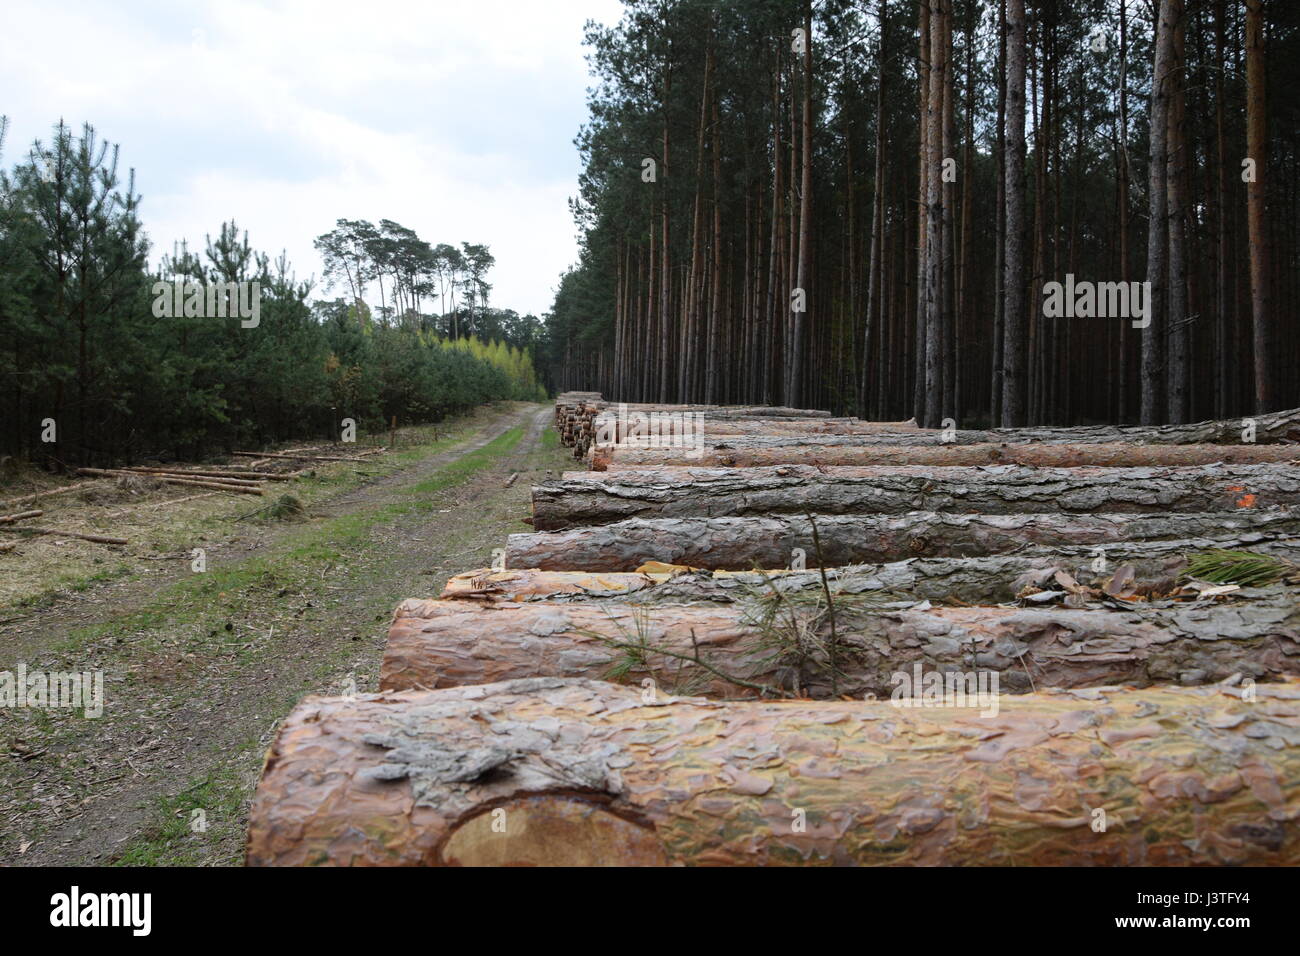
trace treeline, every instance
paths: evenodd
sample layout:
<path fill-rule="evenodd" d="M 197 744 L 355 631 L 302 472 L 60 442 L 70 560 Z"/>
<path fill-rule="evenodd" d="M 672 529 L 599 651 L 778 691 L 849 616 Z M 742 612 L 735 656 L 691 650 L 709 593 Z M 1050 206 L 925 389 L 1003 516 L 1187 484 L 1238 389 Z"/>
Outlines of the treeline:
<path fill-rule="evenodd" d="M 614 27 L 588 26 L 594 85 L 589 120 L 577 138 L 586 163 L 573 209 L 584 238 L 579 262 L 562 279 L 549 321 L 548 374 L 558 389 L 594 389 L 629 400 L 771 403 L 823 407 L 873 418 L 1008 424 L 1196 420 L 1300 405 L 1300 350 L 1299 137 L 1300 4 L 1266 0 L 738 0 L 626 0 L 624 18 Z M 1081 284 L 1151 282 L 1149 304 L 1140 285 L 1122 317 L 1057 317 L 1045 304 L 1070 275 Z"/>
<path fill-rule="evenodd" d="M 415 311 L 408 286 L 400 289 L 400 308 L 371 309 L 362 298 L 312 302 L 312 283 L 296 280 L 289 262 L 254 249 L 232 220 L 196 254 L 183 241 L 151 272 L 133 174 L 119 173 L 117 147 L 102 142 L 89 125 L 78 135 L 60 123 L 49 146 L 38 143 L 9 173 L 0 168 L 0 452 L 57 465 L 103 464 L 161 455 L 185 459 L 293 438 L 336 438 L 346 417 L 364 429 L 385 430 L 395 416 L 401 424 L 429 422 L 492 400 L 542 398 L 531 358 L 541 324 L 534 318 L 486 308 L 486 283 L 461 313 L 433 316 Z M 173 282 L 206 290 L 228 283 L 259 284 L 255 321 L 158 305 Z"/>

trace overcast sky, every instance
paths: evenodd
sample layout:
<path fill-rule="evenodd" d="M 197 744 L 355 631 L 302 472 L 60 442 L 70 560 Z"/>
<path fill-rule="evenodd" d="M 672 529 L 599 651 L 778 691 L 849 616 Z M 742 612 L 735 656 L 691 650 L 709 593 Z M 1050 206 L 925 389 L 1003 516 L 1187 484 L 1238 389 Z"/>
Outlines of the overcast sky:
<path fill-rule="evenodd" d="M 300 279 L 322 271 L 311 241 L 341 218 L 395 219 L 432 243 L 486 242 L 494 254 L 492 305 L 540 314 L 549 308 L 559 274 L 576 256 L 575 232 L 566 201 L 575 191 L 580 162 L 572 141 L 585 115 L 586 68 L 581 28 L 588 18 L 612 24 L 622 10 L 617 0 L 348 0 L 101 1 L 0 0 L 0 109 L 11 121 L 2 162 L 10 169 L 61 116 L 78 130 L 84 120 L 121 148 L 121 168 L 134 167 L 154 264 L 181 237 L 201 251 L 204 237 L 233 216 L 256 248 L 276 254 L 285 248 Z"/>

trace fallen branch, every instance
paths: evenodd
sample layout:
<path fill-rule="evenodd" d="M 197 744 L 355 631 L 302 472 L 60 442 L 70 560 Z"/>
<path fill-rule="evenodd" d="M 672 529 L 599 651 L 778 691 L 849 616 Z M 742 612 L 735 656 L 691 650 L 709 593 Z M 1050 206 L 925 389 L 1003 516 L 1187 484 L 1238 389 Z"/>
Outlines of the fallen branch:
<path fill-rule="evenodd" d="M 163 483 L 207 488 L 261 496 L 265 493 L 260 486 L 251 482 L 238 482 L 230 480 L 180 478 L 158 475 L 150 475 L 151 478 Z M 107 477 L 131 476 L 131 472 L 116 471 L 90 468 L 80 468 L 78 474 L 92 474 Z"/>
<path fill-rule="evenodd" d="M 44 510 L 30 510 L 28 511 L 0 516 L 0 524 L 7 524 L 34 517 L 40 516 L 44 514 Z"/>
<path fill-rule="evenodd" d="M 234 451 L 231 455 L 245 457 L 251 457 L 261 459 L 276 459 L 349 462 L 367 462 L 365 457 L 350 457 L 302 454 L 288 454 L 260 452 L 256 453 L 252 452 Z"/>
<path fill-rule="evenodd" d="M 9 500 L 0 503 L 0 509 L 31 501 L 35 501 L 44 497 L 58 495 L 81 489 L 95 484 L 95 481 L 86 481 L 47 490 L 40 491 L 32 494 Z"/>
<path fill-rule="evenodd" d="M 115 545 L 125 545 L 129 543 L 127 539 L 100 535 L 88 534 L 61 529 L 36 528 L 26 526 L 22 527 L 0 527 L 0 532 L 20 533 L 31 536 L 55 535 L 75 538 L 92 542 Z"/>

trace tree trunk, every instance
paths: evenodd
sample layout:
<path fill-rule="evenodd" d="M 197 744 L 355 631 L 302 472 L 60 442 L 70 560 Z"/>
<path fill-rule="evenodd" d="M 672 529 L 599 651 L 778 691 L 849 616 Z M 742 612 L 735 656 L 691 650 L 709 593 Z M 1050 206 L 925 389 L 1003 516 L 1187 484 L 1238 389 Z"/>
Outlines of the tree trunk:
<path fill-rule="evenodd" d="M 1003 332 L 1004 350 L 1001 424 L 1006 428 L 1025 425 L 1027 322 L 1026 306 L 1024 234 L 1025 226 L 1025 79 L 1026 73 L 1025 0 L 1007 0 L 1006 59 L 1007 66 L 1005 120 L 1005 241 L 1003 293 Z"/>
<path fill-rule="evenodd" d="M 679 447 L 649 448 L 614 447 L 593 462 L 594 470 L 624 470 L 674 466 L 746 468 L 791 464 L 810 464 L 822 466 L 929 465 L 941 466 L 974 466 L 1003 464 L 1055 468 L 1087 466 L 1114 467 L 1166 467 L 1214 464 L 1253 464 L 1300 461 L 1300 445 L 1141 445 L 1125 443 L 1072 444 L 935 444 L 901 446 L 871 442 L 857 436 L 837 436 L 816 441 L 790 436 L 776 439 L 733 439 L 706 445 L 702 451 Z"/>
<path fill-rule="evenodd" d="M 1246 0 L 1247 134 L 1247 154 L 1254 164 L 1254 177 L 1247 182 L 1250 281 L 1254 344 L 1255 412 L 1264 414 L 1274 408 L 1273 383 L 1271 369 L 1272 331 L 1269 311 L 1270 249 L 1268 238 L 1267 195 L 1268 151 L 1266 121 L 1266 75 L 1263 0 Z"/>
<path fill-rule="evenodd" d="M 1174 590 L 1186 566 L 1188 553 L 1223 546 L 1218 539 L 1122 542 L 1105 547 L 1098 562 L 1095 548 L 1069 547 L 1062 549 L 1027 548 L 1013 554 L 947 558 L 912 558 L 886 563 L 826 568 L 827 583 L 834 594 L 851 595 L 876 593 L 948 603 L 989 605 L 1014 602 L 1031 593 L 1056 591 L 1059 600 L 1067 596 L 1052 575 L 1061 570 L 1085 587 L 1101 589 L 1126 565 L 1133 578 L 1118 589 L 1128 596 L 1166 595 Z M 635 572 L 611 572 L 477 569 L 452 576 L 443 588 L 440 598 L 490 604 L 547 600 L 592 603 L 620 602 L 637 604 L 732 603 L 776 590 L 784 594 L 819 591 L 824 587 L 820 569 L 697 570 L 681 565 L 647 563 Z M 1300 557 L 1300 542 L 1284 535 L 1245 535 L 1239 543 L 1253 553 L 1270 555 L 1294 562 Z"/>
<path fill-rule="evenodd" d="M 821 558 L 808 519 L 799 515 L 744 518 L 635 518 L 600 526 L 589 526 L 561 532 L 512 534 L 507 538 L 506 566 L 552 570 L 633 571 L 651 561 L 702 568 L 739 570 L 787 566 L 800 551 L 808 560 L 830 566 L 899 561 L 915 557 L 954 557 L 998 554 L 1029 546 L 1057 549 L 1080 548 L 1089 554 L 1128 542 L 1203 539 L 1207 547 L 1246 548 L 1263 539 L 1256 536 L 1300 534 L 1300 510 L 1245 510 L 1233 513 L 1183 514 L 951 514 L 922 511 L 901 515 L 859 515 L 821 516 L 816 519 Z"/>
<path fill-rule="evenodd" d="M 978 709 L 894 706 L 897 702 L 724 702 L 675 698 L 595 681 L 536 679 L 434 691 L 305 700 L 285 719 L 270 750 L 250 815 L 248 865 L 644 865 L 989 864 L 1163 865 L 1300 863 L 1300 832 L 1284 823 L 1296 814 L 1295 795 L 1282 786 L 1300 776 L 1300 749 L 1284 744 L 1300 714 L 1295 683 L 1253 688 L 1262 705 L 1224 686 L 1028 695 L 1000 701 L 997 715 L 980 720 Z"/>
<path fill-rule="evenodd" d="M 914 466 L 844 466 L 788 465 L 743 469 L 678 467 L 601 473 L 573 472 L 532 487 L 533 528 L 538 531 L 553 531 L 632 518 L 758 516 L 781 514 L 895 514 L 917 510 L 993 514 L 1122 512 L 1140 513 L 1160 511 L 1209 512 L 1300 505 L 1300 469 L 1285 464 L 1227 466 L 1216 465 L 1179 468 L 1028 468 L 1009 465 L 992 468 Z"/>
<path fill-rule="evenodd" d="M 1150 112 L 1149 182 L 1149 218 L 1147 268 L 1147 280 L 1150 284 L 1147 324 L 1142 333 L 1141 418 L 1142 424 L 1158 424 L 1165 413 L 1164 388 L 1168 330 L 1165 312 L 1168 287 L 1167 250 L 1167 141 L 1174 25 L 1171 0 L 1158 0 L 1158 10 Z"/>
<path fill-rule="evenodd" d="M 1130 610 L 982 607 L 877 609 L 878 598 L 841 594 L 834 597 L 834 637 L 824 605 L 798 609 L 754 587 L 754 596 L 732 604 L 630 603 L 616 600 L 485 605 L 461 600 L 402 602 L 390 628 L 380 675 L 381 691 L 430 689 L 534 677 L 608 679 L 614 662 L 628 664 L 619 681 L 638 684 L 648 677 L 669 693 L 702 693 L 712 697 L 791 696 L 821 698 L 838 695 L 889 697 L 892 675 L 919 666 L 925 671 L 996 670 L 1003 693 L 1027 693 L 1037 688 L 1218 682 L 1237 674 L 1259 681 L 1300 673 L 1300 606 L 1281 588 L 1270 589 L 1269 596 L 1196 608 Z"/>

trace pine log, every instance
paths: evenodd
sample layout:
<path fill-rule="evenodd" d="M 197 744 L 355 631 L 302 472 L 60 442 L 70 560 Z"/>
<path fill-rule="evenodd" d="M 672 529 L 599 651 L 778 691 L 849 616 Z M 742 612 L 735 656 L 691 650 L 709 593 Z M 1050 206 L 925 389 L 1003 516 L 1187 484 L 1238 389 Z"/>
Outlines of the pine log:
<path fill-rule="evenodd" d="M 257 452 L 233 451 L 232 456 L 247 457 L 262 459 L 277 459 L 352 462 L 367 462 L 365 457 L 351 457 L 308 454 L 284 454 L 264 452 Z"/>
<path fill-rule="evenodd" d="M 1169 467 L 1214 464 L 1254 464 L 1300 461 L 1300 445 L 1139 445 L 1118 443 L 1069 445 L 995 444 L 904 446 L 853 443 L 852 439 L 831 444 L 804 441 L 768 442 L 758 445 L 724 442 L 693 449 L 686 447 L 637 447 L 633 445 L 594 445 L 591 469 L 616 471 L 674 466 L 705 467 L 756 467 L 807 463 L 824 466 L 920 465 L 947 466 L 1014 465 L 1032 467 Z"/>
<path fill-rule="evenodd" d="M 1125 584 L 1119 593 L 1134 595 L 1166 594 L 1176 587 L 1190 553 L 1220 546 L 1218 542 L 1194 541 L 1123 542 L 1105 547 L 1103 563 L 1086 549 L 1070 548 L 1064 553 L 1031 548 L 1014 554 L 950 558 L 917 558 L 885 563 L 827 568 L 825 574 L 832 593 L 856 594 L 880 592 L 939 602 L 996 604 L 1014 601 L 1025 592 L 1061 590 L 1052 577 L 1060 570 L 1081 587 L 1101 590 L 1123 568 Z M 630 572 L 563 571 L 534 569 L 495 570 L 482 568 L 449 578 L 440 595 L 444 599 L 489 603 L 549 600 L 594 601 L 616 600 L 636 603 L 731 602 L 758 591 L 811 592 L 824 587 L 819 569 L 693 570 L 680 567 L 675 570 L 641 570 Z M 1274 556 L 1300 566 L 1300 537 L 1261 536 L 1249 546 L 1252 552 Z"/>
<path fill-rule="evenodd" d="M 162 483 L 186 486 L 202 487 L 232 492 L 256 495 L 264 495 L 263 489 L 254 483 L 215 479 L 192 479 L 158 475 L 139 476 L 134 477 L 148 477 Z M 117 477 L 133 475 L 129 472 L 89 468 L 80 468 L 77 473 L 105 477 Z"/>
<path fill-rule="evenodd" d="M 72 484 L 45 490 L 0 502 L 0 509 L 28 502 L 32 502 L 45 497 L 59 495 L 83 489 L 97 483 L 93 480 Z"/>
<path fill-rule="evenodd" d="M 1025 693 L 1036 688 L 1221 681 L 1237 673 L 1259 681 L 1300 674 L 1300 605 L 1289 588 L 1249 589 L 1250 600 L 1204 601 L 1183 607 L 1120 611 L 1099 609 L 972 607 L 881 610 L 848 594 L 835 597 L 835 637 L 832 651 L 829 619 L 822 608 L 777 607 L 775 623 L 766 622 L 773 603 L 749 597 L 730 604 L 632 604 L 618 601 L 479 604 L 461 600 L 408 600 L 399 605 L 390 629 L 380 675 L 380 690 L 429 689 L 532 677 L 607 679 L 615 662 L 626 657 L 625 681 L 638 684 L 648 677 L 671 692 L 725 697 L 792 696 L 824 698 L 836 695 L 890 697 L 900 672 L 997 672 L 1002 692 Z M 795 628 L 816 634 L 820 647 L 797 651 Z"/>
<path fill-rule="evenodd" d="M 6 527 L 0 527 L 0 531 L 15 532 L 31 536 L 40 536 L 51 535 L 74 538 L 91 542 L 115 545 L 128 545 L 128 539 L 116 537 L 76 532 L 64 529 L 35 528 L 28 526 L 10 528 Z"/>
<path fill-rule="evenodd" d="M 1300 862 L 1300 684 L 1260 684 L 1246 692 L 1223 687 L 1057 692 L 1000 698 L 996 717 L 970 707 L 907 707 L 888 702 L 728 702 L 643 695 L 641 690 L 586 680 L 534 679 L 444 690 L 305 699 L 275 735 L 251 810 L 246 862 L 250 865 L 1045 865 L 1295 865 Z"/>
<path fill-rule="evenodd" d="M 1085 553 L 1127 542 L 1200 540 L 1204 547 L 1250 548 L 1263 539 L 1300 535 L 1300 509 L 1246 510 L 1233 513 L 1105 514 L 1078 515 L 1042 514 L 988 515 L 917 512 L 901 515 L 816 517 L 821 547 L 819 559 L 808 518 L 797 516 L 730 518 L 634 519 L 559 532 L 511 534 L 507 539 L 506 566 L 555 570 L 596 571 L 633 571 L 651 561 L 709 569 L 743 570 L 789 565 L 798 549 L 810 563 L 832 566 L 899 561 L 913 557 L 955 557 L 999 554 L 1030 546 L 1063 550 L 1073 547 Z"/>
<path fill-rule="evenodd" d="M 285 481 L 292 480 L 292 476 L 284 473 L 253 471 L 206 469 L 172 469 L 160 467 L 132 466 L 116 470 L 132 473 L 150 475 L 162 475 L 183 478 L 187 477 L 206 478 L 226 478 L 252 482 L 260 480 Z"/>
<path fill-rule="evenodd" d="M 1300 504 L 1300 468 L 1280 464 L 1173 468 L 1091 468 L 1053 469 L 998 466 L 983 468 L 900 466 L 820 468 L 809 465 L 786 465 L 752 469 L 670 468 L 598 473 L 570 472 L 532 488 L 533 526 L 537 531 L 551 531 L 634 518 L 759 516 L 788 513 L 853 514 L 898 514 L 918 510 L 991 514 L 1070 513 L 1215 512 Z"/>
<path fill-rule="evenodd" d="M 0 524 L 8 524 L 35 517 L 38 517 L 44 514 L 44 510 L 30 510 L 6 515 L 0 515 Z"/>

